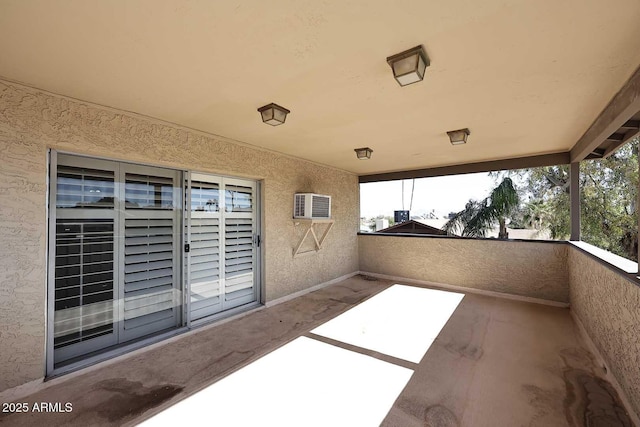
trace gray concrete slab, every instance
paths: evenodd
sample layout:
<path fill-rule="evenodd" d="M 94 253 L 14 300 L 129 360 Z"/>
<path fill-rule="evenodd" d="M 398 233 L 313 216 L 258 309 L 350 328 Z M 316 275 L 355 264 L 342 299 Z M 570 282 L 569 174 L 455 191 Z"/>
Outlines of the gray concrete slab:
<path fill-rule="evenodd" d="M 613 387 L 602 378 L 603 373 L 584 343 L 567 309 L 468 294 L 416 369 L 412 378 L 384 421 L 383 426 L 545 426 L 628 426 L 632 424 Z"/>
<path fill-rule="evenodd" d="M 476 295 L 467 294 L 418 365 L 340 342 L 315 336 L 309 331 L 391 286 L 389 281 L 370 281 L 356 276 L 335 285 L 219 325 L 200 329 L 165 344 L 73 377 L 20 400 L 32 408 L 36 402 L 72 402 L 74 411 L 65 413 L 28 413 L 0 414 L 0 424 L 9 426 L 132 425 L 182 400 L 298 337 L 305 336 L 413 369 L 414 373 L 382 423 L 386 426 L 517 426 L 632 425 L 613 388 L 603 378 L 566 309 Z"/>

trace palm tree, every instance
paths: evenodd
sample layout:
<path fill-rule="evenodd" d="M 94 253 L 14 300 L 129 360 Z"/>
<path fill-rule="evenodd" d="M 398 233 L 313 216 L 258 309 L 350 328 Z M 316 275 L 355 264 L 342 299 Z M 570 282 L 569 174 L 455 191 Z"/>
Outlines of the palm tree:
<path fill-rule="evenodd" d="M 499 225 L 499 233 L 498 238 L 503 239 L 508 239 L 508 234 L 506 223 L 506 218 L 519 205 L 519 197 L 511 179 L 506 177 L 491 193 L 488 197 L 480 201 L 471 200 L 466 204 L 465 209 L 452 216 L 447 223 L 443 226 L 443 230 L 450 234 L 456 234 L 467 237 L 485 237 L 487 230 L 491 229 L 497 221 Z"/>
<path fill-rule="evenodd" d="M 552 212 L 549 206 L 542 200 L 532 200 L 525 205 L 523 211 L 522 219 L 525 225 L 539 230 L 545 228 L 552 216 Z"/>

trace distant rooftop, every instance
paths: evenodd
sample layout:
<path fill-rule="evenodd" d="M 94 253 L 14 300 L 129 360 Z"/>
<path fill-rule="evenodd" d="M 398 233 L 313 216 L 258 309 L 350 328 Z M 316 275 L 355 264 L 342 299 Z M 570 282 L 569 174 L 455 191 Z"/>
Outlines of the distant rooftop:
<path fill-rule="evenodd" d="M 381 230 L 376 231 L 379 233 L 398 233 L 417 234 L 440 235 L 448 235 L 442 230 L 448 220 L 440 218 L 430 219 L 415 219 L 397 224 Z M 528 229 L 530 228 L 521 229 L 507 228 L 509 234 L 509 238 L 513 239 L 536 240 L 552 240 L 549 232 L 546 230 Z M 499 228 L 496 226 L 487 232 L 485 237 L 490 238 L 498 238 Z"/>

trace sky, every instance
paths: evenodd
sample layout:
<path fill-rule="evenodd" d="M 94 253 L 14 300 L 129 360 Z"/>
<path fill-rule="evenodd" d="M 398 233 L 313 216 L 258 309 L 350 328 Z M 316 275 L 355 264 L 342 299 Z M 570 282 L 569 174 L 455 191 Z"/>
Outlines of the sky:
<path fill-rule="evenodd" d="M 416 179 L 412 205 L 410 209 L 412 180 L 404 180 L 404 209 L 411 210 L 411 215 L 420 215 L 430 212 L 433 208 L 438 218 L 445 216 L 450 212 L 457 212 L 464 209 L 466 203 L 471 199 L 479 200 L 488 196 L 497 183 L 495 179 L 485 172 L 480 173 Z M 380 215 L 387 215 L 393 217 L 393 210 L 403 210 L 402 181 L 386 181 L 388 182 L 365 183 L 360 185 L 360 203 L 361 209 L 360 216 L 368 218 Z"/>

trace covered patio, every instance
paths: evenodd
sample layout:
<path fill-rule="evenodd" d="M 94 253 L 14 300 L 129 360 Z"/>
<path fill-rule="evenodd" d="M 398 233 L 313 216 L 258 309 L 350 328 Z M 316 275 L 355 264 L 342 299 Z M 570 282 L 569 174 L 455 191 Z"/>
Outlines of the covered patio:
<path fill-rule="evenodd" d="M 604 372 L 586 345 L 567 308 L 415 285 L 408 285 L 361 275 L 269 308 L 265 308 L 137 354 L 132 354 L 61 381 L 53 379 L 47 388 L 22 400 L 32 405 L 37 402 L 73 402 L 72 413 L 1 414 L 0 421 L 15 426 L 47 425 L 165 425 L 182 422 L 245 426 L 259 421 L 265 425 L 351 425 L 415 426 L 576 425 L 632 425 L 615 390 L 603 378 Z M 437 304 L 412 313 L 411 302 L 422 295 Z M 385 347 L 398 357 L 376 350 Z M 395 341 L 391 351 L 384 339 Z M 416 341 L 422 345 L 415 351 L 411 347 Z"/>
<path fill-rule="evenodd" d="M 171 425 L 201 422 L 220 425 L 453 426 L 640 426 L 640 287 L 638 263 L 581 241 L 580 164 L 610 156 L 640 134 L 640 5 L 636 0 L 567 1 L 331 2 L 281 0 L 270 2 L 0 0 L 0 405 L 0 425 Z M 542 241 L 360 232 L 360 184 L 559 165 L 569 171 L 565 191 L 570 240 Z M 638 200 L 624 202 L 627 219 L 637 216 L 640 194 Z"/>

